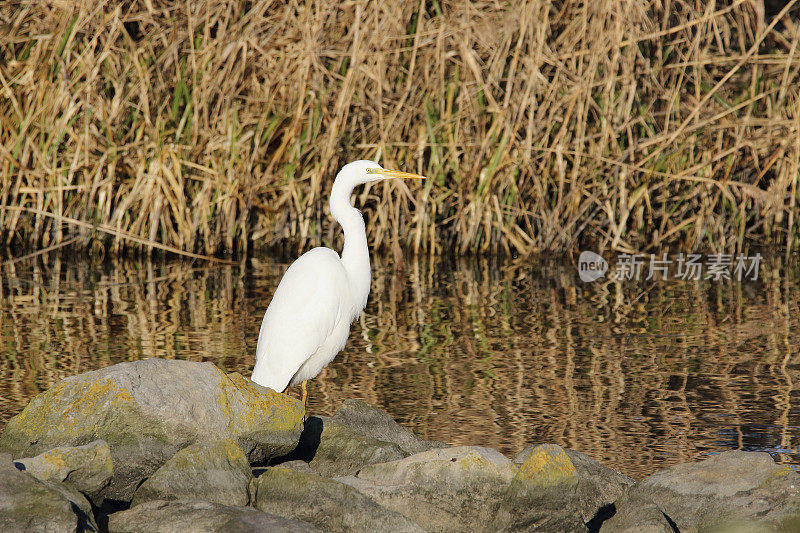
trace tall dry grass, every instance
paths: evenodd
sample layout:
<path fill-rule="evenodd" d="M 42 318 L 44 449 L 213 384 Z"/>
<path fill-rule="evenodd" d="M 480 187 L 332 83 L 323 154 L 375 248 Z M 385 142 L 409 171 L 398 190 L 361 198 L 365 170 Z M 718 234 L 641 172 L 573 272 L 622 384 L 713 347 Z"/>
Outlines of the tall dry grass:
<path fill-rule="evenodd" d="M 51 247 L 78 237 L 84 245 L 109 248 L 160 246 L 206 254 L 284 243 L 300 248 L 319 243 L 335 244 L 339 232 L 327 215 L 326 196 L 337 167 L 354 158 L 378 158 L 384 165 L 424 173 L 431 178 L 417 190 L 386 183 L 359 194 L 374 247 L 423 251 L 565 251 L 585 243 L 627 252 L 665 246 L 739 252 L 754 244 L 778 244 L 792 251 L 800 234 L 797 203 L 800 168 L 800 26 L 797 0 L 776 7 L 763 0 L 556 1 L 282 2 L 263 0 L 4 0 L 0 10 L 0 239 Z"/>

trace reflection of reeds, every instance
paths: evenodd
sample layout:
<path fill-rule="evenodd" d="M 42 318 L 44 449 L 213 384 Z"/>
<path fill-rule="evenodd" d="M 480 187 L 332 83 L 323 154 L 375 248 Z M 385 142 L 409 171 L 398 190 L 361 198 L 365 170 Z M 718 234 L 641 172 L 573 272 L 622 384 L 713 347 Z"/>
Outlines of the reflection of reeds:
<path fill-rule="evenodd" d="M 800 434 L 794 385 L 798 380 L 799 318 L 790 312 L 800 304 L 797 266 L 767 260 L 758 283 L 742 285 L 666 281 L 642 287 L 633 282 L 582 284 L 570 268 L 480 259 L 454 261 L 423 258 L 402 262 L 376 257 L 373 290 L 365 315 L 354 325 L 347 347 L 320 377 L 310 382 L 310 407 L 316 413 L 332 413 L 346 398 L 359 397 L 383 407 L 404 424 L 425 437 L 456 443 L 487 444 L 511 454 L 530 442 L 547 441 L 573 447 L 633 475 L 729 447 L 756 448 L 797 446 Z M 250 376 L 260 319 L 285 265 L 252 259 L 236 266 L 146 261 L 99 264 L 43 256 L 34 260 L 0 265 L 0 417 L 4 420 L 20 410 L 31 396 L 65 377 L 113 363 L 153 356 L 212 361 L 224 368 Z"/>
<path fill-rule="evenodd" d="M 87 246 L 147 247 L 157 243 L 204 254 L 289 241 L 298 248 L 334 240 L 334 229 L 324 216 L 324 198 L 336 167 L 356 157 L 380 157 L 384 164 L 426 174 L 431 178 L 421 189 L 362 193 L 372 243 L 385 248 L 542 251 L 567 249 L 591 239 L 621 251 L 680 241 L 687 248 L 741 249 L 746 241 L 777 242 L 791 249 L 798 235 L 797 199 L 800 168 L 800 29 L 797 0 L 777 11 L 765 0 L 733 0 L 728 3 L 577 1 L 280 3 L 247 0 L 72 2 L 4 0 L 0 12 L 0 238 L 48 245 L 79 235 Z"/>
<path fill-rule="evenodd" d="M 374 303 L 366 320 L 367 329 L 384 340 L 383 348 L 374 338 L 370 347 L 375 356 L 366 353 L 358 335 L 351 338 L 352 346 L 311 389 L 325 389 L 325 400 L 313 407 L 328 411 L 353 394 L 353 383 L 370 386 L 356 394 L 386 407 L 421 434 L 450 442 L 485 443 L 512 453 L 531 441 L 553 441 L 576 448 L 634 475 L 668 464 L 699 457 L 710 451 L 732 447 L 759 448 L 796 445 L 798 418 L 789 408 L 796 372 L 790 365 L 797 357 L 797 320 L 783 311 L 798 301 L 795 276 L 777 277 L 778 268 L 765 272 L 765 288 L 752 288 L 754 297 L 743 297 L 741 286 L 676 283 L 657 285 L 634 302 L 642 287 L 576 285 L 573 275 L 549 272 L 558 282 L 536 276 L 527 265 L 494 269 L 486 262 L 447 273 L 411 277 L 423 285 L 382 284 L 393 272 L 384 268 L 376 277 Z M 379 354 L 395 351 L 408 341 L 413 358 L 395 365 L 385 364 Z M 602 293 L 621 291 L 621 305 Z"/>

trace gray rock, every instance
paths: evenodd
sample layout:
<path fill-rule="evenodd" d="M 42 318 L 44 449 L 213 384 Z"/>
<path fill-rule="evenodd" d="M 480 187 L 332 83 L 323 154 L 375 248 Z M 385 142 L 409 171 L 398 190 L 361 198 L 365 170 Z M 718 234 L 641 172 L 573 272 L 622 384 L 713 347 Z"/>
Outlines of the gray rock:
<path fill-rule="evenodd" d="M 78 490 L 68 485 L 61 483 L 42 482 L 47 486 L 58 492 L 65 498 L 70 501 L 73 512 L 78 516 L 78 531 L 98 531 L 98 525 L 95 520 L 93 507 L 89 500 Z"/>
<path fill-rule="evenodd" d="M 280 464 L 288 461 L 301 460 L 306 462 L 317 472 L 326 477 L 342 476 L 354 473 L 366 465 L 391 461 L 408 456 L 398 445 L 371 437 L 327 417 L 309 417 L 305 422 L 304 429 L 296 448 L 292 453 L 276 460 L 273 464 Z"/>
<path fill-rule="evenodd" d="M 604 466 L 586 454 L 570 449 L 563 449 L 576 469 L 579 479 L 579 492 L 581 499 L 584 519 L 588 520 L 602 507 L 612 504 L 629 487 L 635 484 L 635 480 L 613 469 Z"/>
<path fill-rule="evenodd" d="M 309 464 L 303 461 L 299 460 L 295 460 L 293 461 L 289 461 L 281 464 L 280 467 L 290 469 L 299 472 L 307 474 L 312 474 L 319 475 Z M 271 467 L 263 470 L 265 471 Z"/>
<path fill-rule="evenodd" d="M 401 515 L 382 507 L 350 486 L 313 473 L 301 472 L 280 466 L 268 468 L 261 476 L 251 482 L 251 494 L 254 494 L 254 506 L 258 509 L 284 517 L 302 520 L 313 524 L 327 531 L 338 532 L 363 531 L 422 532 L 419 527 Z"/>
<path fill-rule="evenodd" d="M 109 533 L 205 533 L 209 532 L 230 533 L 292 533 L 319 532 L 320 530 L 310 524 L 273 515 L 248 507 L 227 506 L 215 503 L 194 501 L 169 502 L 163 501 L 151 501 L 124 511 L 112 514 L 109 518 L 108 529 Z"/>
<path fill-rule="evenodd" d="M 368 437 L 395 444 L 408 454 L 412 454 L 436 448 L 447 447 L 444 443 L 433 441 L 427 441 L 416 436 L 409 430 L 401 426 L 387 413 L 379 408 L 361 400 L 349 399 L 344 401 L 338 410 L 334 413 L 332 420 L 357 431 Z"/>
<path fill-rule="evenodd" d="M 97 440 L 83 446 L 73 447 L 57 447 L 35 457 L 23 458 L 16 460 L 17 468 L 21 467 L 39 480 L 56 483 L 63 483 L 72 487 L 82 493 L 98 506 L 102 503 L 104 493 L 112 478 L 113 470 L 110 447 L 104 440 Z"/>
<path fill-rule="evenodd" d="M 601 524 L 600 533 L 675 533 L 667 518 L 653 502 L 642 498 L 626 491 L 615 503 L 615 514 Z"/>
<path fill-rule="evenodd" d="M 132 502 L 132 507 L 148 501 L 161 500 L 199 500 L 233 506 L 245 506 L 249 504 L 248 485 L 252 477 L 250 465 L 244 453 L 232 439 L 224 439 L 215 441 L 196 443 L 178 452 L 161 467 L 137 489 Z"/>
<path fill-rule="evenodd" d="M 97 531 L 97 527 L 91 512 L 91 505 L 81 494 L 73 489 L 42 481 L 25 472 L 18 470 L 12 462 L 10 454 L 0 454 L 0 531 L 51 532 L 73 532 L 77 530 Z"/>
<path fill-rule="evenodd" d="M 110 445 L 115 473 L 106 493 L 107 498 L 129 502 L 137 485 L 154 472 L 179 450 L 200 440 L 231 438 L 241 446 L 252 463 L 287 453 L 295 447 L 301 431 L 304 412 L 301 402 L 257 385 L 235 373 L 226 375 L 212 364 L 177 360 L 148 359 L 129 363 L 123 363 L 65 379 L 47 391 L 33 398 L 26 408 L 9 422 L 0 438 L 0 451 L 10 452 L 15 457 L 33 456 L 59 446 L 79 446 L 101 438 Z"/>
<path fill-rule="evenodd" d="M 515 503 L 517 507 L 531 507 L 530 498 L 551 500 L 561 514 L 566 509 L 571 509 L 586 523 L 603 518 L 604 508 L 610 507 L 635 481 L 615 470 L 605 467 L 585 454 L 553 444 L 529 445 L 514 458 L 514 463 L 522 468 L 519 478 L 524 477 L 527 466 L 532 467 L 528 472 L 529 482 L 519 485 L 534 486 L 535 490 L 523 490 L 521 494 L 510 495 L 509 502 L 513 504 L 513 497 L 521 497 L 523 501 Z M 559 488 L 559 474 L 563 473 L 561 466 L 573 474 L 562 479 L 575 485 L 567 491 Z M 555 492 L 551 491 L 542 487 L 553 485 Z M 542 502 L 537 506 L 542 507 Z"/>
<path fill-rule="evenodd" d="M 655 504 L 675 525 L 683 533 L 705 530 L 725 531 L 733 529 L 743 531 L 765 530 L 797 531 L 800 524 L 800 476 L 790 468 L 775 464 L 769 454 L 760 452 L 727 451 L 698 463 L 677 465 L 657 472 L 635 485 L 629 492 L 633 502 L 649 501 Z M 628 513 L 632 504 L 621 501 L 617 507 L 617 513 Z"/>
<path fill-rule="evenodd" d="M 500 500 L 500 504 L 496 514 L 495 524 L 498 529 L 521 531 L 536 529 L 547 531 L 585 531 L 587 522 L 591 520 L 596 511 L 593 507 L 588 514 L 582 503 L 582 480 L 575 466 L 562 448 L 554 444 L 544 444 L 533 447 L 526 456 L 513 480 Z"/>
<path fill-rule="evenodd" d="M 499 501 L 518 471 L 511 461 L 495 450 L 487 448 L 470 446 L 460 446 L 424 451 L 393 462 L 363 466 L 356 476 L 341 477 L 336 480 L 350 485 L 383 506 L 407 517 L 427 531 L 470 531 L 495 529 L 492 525 Z"/>

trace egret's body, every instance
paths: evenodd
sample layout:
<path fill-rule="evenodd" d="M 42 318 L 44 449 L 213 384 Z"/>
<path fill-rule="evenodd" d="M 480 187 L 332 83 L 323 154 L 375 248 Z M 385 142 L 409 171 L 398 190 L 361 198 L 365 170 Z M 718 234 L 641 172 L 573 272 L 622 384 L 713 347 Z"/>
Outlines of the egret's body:
<path fill-rule="evenodd" d="M 366 305 L 370 289 L 370 261 L 364 222 L 360 212 L 350 205 L 350 196 L 355 186 L 369 182 L 394 177 L 421 178 L 421 176 L 385 170 L 372 161 L 357 161 L 344 166 L 334 181 L 330 201 L 331 215 L 344 229 L 344 246 L 341 257 L 333 250 L 321 246 L 305 253 L 290 266 L 281 280 L 263 319 L 258 340 L 255 366 L 252 377 L 254 382 L 280 392 L 288 387 L 315 377 L 345 347 L 351 324 L 360 314 Z"/>

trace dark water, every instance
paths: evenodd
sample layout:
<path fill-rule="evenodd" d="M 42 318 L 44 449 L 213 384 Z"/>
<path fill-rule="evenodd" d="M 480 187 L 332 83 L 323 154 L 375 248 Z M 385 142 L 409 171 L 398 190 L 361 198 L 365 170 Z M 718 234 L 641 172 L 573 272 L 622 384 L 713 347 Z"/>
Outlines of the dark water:
<path fill-rule="evenodd" d="M 514 260 L 478 259 L 454 261 L 442 258 L 398 261 L 374 258 L 373 289 L 365 315 L 353 326 L 347 347 L 309 387 L 311 412 L 330 414 L 347 398 L 361 398 L 380 406 L 421 436 L 450 443 L 491 445 L 511 456 L 531 442 L 552 442 L 579 450 L 637 479 L 667 465 L 697 459 L 726 449 L 767 450 L 783 463 L 800 464 L 800 398 L 794 384 L 800 384 L 800 289 L 797 263 L 766 257 L 757 280 L 744 283 L 700 281 L 582 282 L 570 261 L 545 266 L 535 259 Z M 234 266 L 172 260 L 96 262 L 64 254 L 0 264 L 0 426 L 22 409 L 30 398 L 65 377 L 119 362 L 155 356 L 210 361 L 227 370 L 250 376 L 260 320 L 286 264 L 268 259 L 248 259 Z"/>

